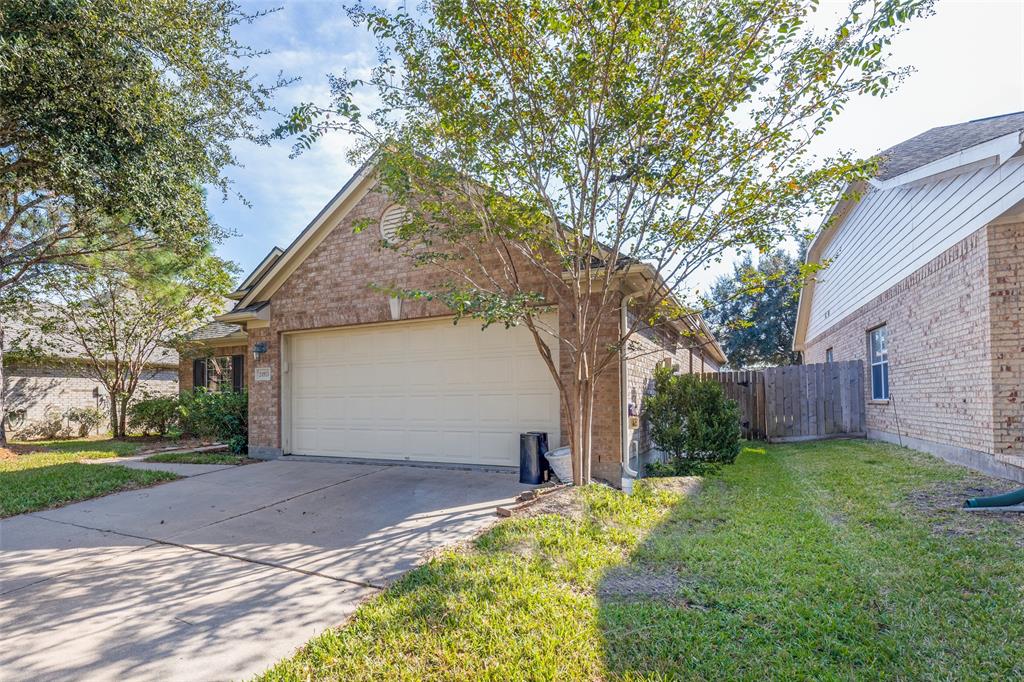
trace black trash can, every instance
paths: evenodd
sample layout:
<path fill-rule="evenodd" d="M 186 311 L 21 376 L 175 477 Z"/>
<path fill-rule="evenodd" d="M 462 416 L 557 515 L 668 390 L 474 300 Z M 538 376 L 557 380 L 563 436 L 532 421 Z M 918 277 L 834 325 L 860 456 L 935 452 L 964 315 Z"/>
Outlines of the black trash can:
<path fill-rule="evenodd" d="M 543 483 L 546 477 L 547 465 L 544 455 L 547 451 L 547 434 L 543 432 L 531 432 L 520 435 L 520 483 L 536 485 Z"/>

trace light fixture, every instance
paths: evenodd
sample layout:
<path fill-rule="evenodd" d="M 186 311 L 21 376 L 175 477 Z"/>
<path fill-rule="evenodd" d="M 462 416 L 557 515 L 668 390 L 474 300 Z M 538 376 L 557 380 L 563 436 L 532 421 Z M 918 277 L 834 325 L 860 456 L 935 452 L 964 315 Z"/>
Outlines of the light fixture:
<path fill-rule="evenodd" d="M 253 344 L 253 354 L 254 360 L 258 362 L 263 354 L 267 352 L 268 348 L 268 345 L 266 341 L 259 341 Z"/>

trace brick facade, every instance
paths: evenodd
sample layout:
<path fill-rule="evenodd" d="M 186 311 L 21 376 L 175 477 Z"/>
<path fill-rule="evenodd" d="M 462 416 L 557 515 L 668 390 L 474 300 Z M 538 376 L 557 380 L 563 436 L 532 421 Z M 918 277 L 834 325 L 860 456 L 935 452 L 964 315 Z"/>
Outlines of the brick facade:
<path fill-rule="evenodd" d="M 1024 282 L 1024 223 L 1001 224 L 987 227 L 989 308 L 993 413 L 993 452 L 998 455 L 1024 456 L 1024 424 L 1022 420 L 1021 390 L 1024 385 L 1024 295 L 1021 288 Z M 1015 464 L 1024 465 L 1023 460 Z"/>
<path fill-rule="evenodd" d="M 16 437 L 20 434 L 30 432 L 31 428 L 52 413 L 63 415 L 71 408 L 98 408 L 105 411 L 109 409 L 109 398 L 103 385 L 94 378 L 87 366 L 70 362 L 50 365 L 14 366 L 5 369 L 5 392 L 8 410 L 16 413 L 15 418 L 9 420 L 9 435 Z M 171 368 L 154 368 L 143 373 L 137 395 L 172 395 L 178 392 L 177 372 Z M 98 432 L 106 432 L 108 427 L 105 423 Z"/>
<path fill-rule="evenodd" d="M 627 408 L 641 414 L 644 398 L 652 392 L 655 367 L 662 363 L 669 363 L 680 373 L 698 373 L 718 371 L 719 367 L 709 358 L 706 350 L 702 348 L 696 339 L 683 335 L 676 330 L 662 327 L 654 328 L 649 325 L 641 325 L 630 340 L 626 356 L 627 389 L 626 394 Z M 632 431 L 629 440 L 632 457 L 637 455 L 644 459 L 653 452 L 653 445 L 649 438 L 647 419 L 640 419 L 640 428 Z M 629 324 L 635 321 L 630 317 Z"/>
<path fill-rule="evenodd" d="M 1024 356 L 1021 345 L 1022 304 L 1020 284 L 1024 268 L 1024 224 L 990 225 L 976 231 L 806 344 L 805 363 L 823 362 L 830 347 L 835 361 L 858 359 L 865 361 L 868 436 L 896 440 L 900 437 L 914 445 L 977 466 L 984 465 L 978 454 L 1021 454 L 1021 422 L 1019 393 L 1024 371 Z M 887 325 L 891 401 L 872 401 L 868 355 L 868 331 L 882 324 Z"/>
<path fill-rule="evenodd" d="M 371 227 L 355 233 L 352 226 L 367 219 L 376 221 L 391 202 L 380 192 L 371 190 L 348 211 L 271 297 L 269 326 L 249 329 L 249 352 L 257 341 L 267 341 L 270 349 L 259 362 L 248 362 L 250 405 L 250 451 L 259 456 L 273 456 L 282 452 L 281 428 L 282 410 L 281 402 L 282 338 L 290 332 L 393 321 L 388 297 L 379 287 L 418 289 L 428 288 L 446 274 L 424 267 L 414 268 L 407 258 L 381 248 L 379 234 Z M 620 475 L 621 426 L 619 371 L 617 364 L 601 376 L 594 411 L 593 476 L 618 483 Z M 434 301 L 402 301 L 400 319 L 406 320 L 451 315 L 442 303 Z M 531 279 L 529 266 L 519 266 L 520 280 L 523 285 L 550 297 L 541 272 Z M 609 315 L 601 332 L 601 344 L 606 345 L 619 339 L 618 314 Z M 253 373 L 258 366 L 270 368 L 272 381 L 253 381 Z M 569 380 L 567 352 L 560 352 L 562 379 Z M 561 310 L 559 314 L 560 326 L 571 322 L 571 311 Z M 563 413 L 563 441 L 568 432 Z"/>
<path fill-rule="evenodd" d="M 194 384 L 193 363 L 196 358 L 203 358 L 242 355 L 246 358 L 245 365 L 246 375 L 244 385 L 248 386 L 249 371 L 248 366 L 250 362 L 251 355 L 249 347 L 245 345 L 234 345 L 230 346 L 214 346 L 186 354 L 182 354 L 179 359 L 178 380 L 178 385 L 180 392 L 187 392 L 193 390 Z"/>

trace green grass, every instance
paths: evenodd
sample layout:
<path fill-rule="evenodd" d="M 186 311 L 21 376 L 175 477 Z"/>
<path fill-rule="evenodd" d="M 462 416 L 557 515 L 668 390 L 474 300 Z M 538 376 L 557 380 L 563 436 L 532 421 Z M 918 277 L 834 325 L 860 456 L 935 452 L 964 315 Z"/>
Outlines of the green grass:
<path fill-rule="evenodd" d="M 221 464 L 234 465 L 247 464 L 255 461 L 242 456 L 223 452 L 192 452 L 188 453 L 171 453 L 157 454 L 146 458 L 144 462 L 163 463 L 204 464 L 217 465 Z"/>
<path fill-rule="evenodd" d="M 78 463 L 84 459 L 98 459 L 131 455 L 140 444 L 109 439 L 103 440 L 84 440 L 37 442 L 21 445 L 45 450 L 18 455 L 14 458 L 0 459 L 0 518 L 54 507 L 119 491 L 142 487 L 177 478 L 168 472 L 131 470 L 121 466 L 99 465 Z"/>
<path fill-rule="evenodd" d="M 82 439 L 43 441 L 33 441 L 14 445 L 35 448 L 44 448 L 49 452 L 74 454 L 79 459 L 90 459 L 132 456 L 144 443 L 110 438 Z"/>
<path fill-rule="evenodd" d="M 449 552 L 416 570 L 358 610 L 347 626 L 328 631 L 263 675 L 262 680 L 383 679 L 533 680 L 538 679 L 1020 679 L 1024 674 L 1024 578 L 1021 560 L 1024 523 L 1019 517 L 980 516 L 954 509 L 970 485 L 1013 487 L 896 447 L 862 440 L 769 446 L 764 453 L 748 452 L 707 481 L 697 498 L 681 499 L 671 493 L 642 488 L 630 498 L 596 486 L 582 491 L 585 508 L 582 522 L 552 515 L 503 521 L 465 549 Z M 639 585 L 652 575 L 658 588 L 630 595 L 622 586 Z"/>

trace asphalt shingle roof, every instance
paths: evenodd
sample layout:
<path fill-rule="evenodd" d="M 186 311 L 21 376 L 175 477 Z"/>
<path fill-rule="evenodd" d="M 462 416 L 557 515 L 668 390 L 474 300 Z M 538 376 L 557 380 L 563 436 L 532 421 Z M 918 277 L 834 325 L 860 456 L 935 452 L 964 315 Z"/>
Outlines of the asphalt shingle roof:
<path fill-rule="evenodd" d="M 191 340 L 198 341 L 222 338 L 241 331 L 241 325 L 230 324 L 214 321 L 195 330 L 190 336 Z"/>
<path fill-rule="evenodd" d="M 1024 130 L 1024 112 L 1015 112 L 951 125 L 934 128 L 879 153 L 883 158 L 878 179 L 886 180 L 963 150 L 1013 132 Z"/>

